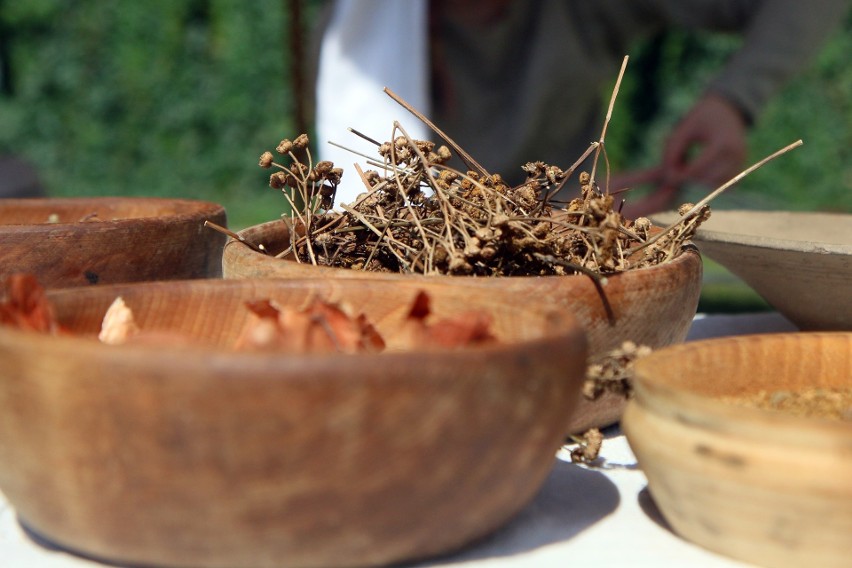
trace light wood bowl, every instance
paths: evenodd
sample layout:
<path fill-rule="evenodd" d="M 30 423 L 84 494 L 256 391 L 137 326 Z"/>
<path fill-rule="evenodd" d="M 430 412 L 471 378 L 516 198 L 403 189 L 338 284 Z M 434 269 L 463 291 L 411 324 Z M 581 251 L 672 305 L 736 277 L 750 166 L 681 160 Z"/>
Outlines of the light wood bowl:
<path fill-rule="evenodd" d="M 852 214 L 779 211 L 730 211 L 713 211 L 710 218 L 697 231 L 694 240 L 702 253 L 725 267 L 740 278 L 801 330 L 852 330 L 852 295 L 849 284 L 852 280 Z M 675 216 L 669 212 L 660 219 L 672 220 Z"/>
<path fill-rule="evenodd" d="M 225 241 L 224 236 L 204 227 L 204 221 L 209 220 L 221 225 L 226 223 L 225 209 L 220 205 L 201 201 L 159 198 L 94 197 L 88 198 L 0 199 L 0 282 L 15 271 L 33 273 L 45 287 L 65 287 L 165 279 L 183 279 L 221 276 L 221 254 Z"/>
<path fill-rule="evenodd" d="M 467 289 L 472 296 L 493 294 L 503 290 L 517 295 L 525 308 L 534 304 L 543 304 L 574 315 L 587 333 L 590 358 L 618 347 L 627 340 L 657 348 L 684 341 L 695 314 L 701 289 L 702 263 L 698 252 L 692 248 L 670 263 L 646 269 L 632 271 L 609 277 L 604 292 L 612 311 L 611 319 L 601 296 L 591 280 L 585 276 L 486 278 L 406 275 L 368 272 L 308 265 L 280 259 L 254 251 L 240 242 L 229 240 L 223 252 L 223 274 L 225 278 L 278 278 L 365 279 L 371 282 L 383 280 L 398 282 L 431 282 L 443 280 Z M 593 402 L 582 398 L 567 432 L 575 433 L 612 424 L 619 420 L 627 403 L 623 397 L 608 394 Z M 289 246 L 289 231 L 282 221 L 273 221 L 243 230 L 238 234 L 253 244 L 263 244 L 273 255 Z"/>
<path fill-rule="evenodd" d="M 472 296 L 466 290 L 440 282 L 415 286 L 396 283 L 200 280 L 88 287 L 51 292 L 61 322 L 78 333 L 96 334 L 102 315 L 116 296 L 122 295 L 144 329 L 174 330 L 213 342 L 207 347 L 108 346 L 84 337 L 54 337 L 0 329 L 0 486 L 24 524 L 43 537 L 67 549 L 120 564 L 207 567 L 367 566 L 406 561 L 454 550 L 502 525 L 533 498 L 549 472 L 580 392 L 586 352 L 584 334 L 572 318 L 539 304 L 521 310 L 503 294 Z M 285 306 L 301 306 L 314 297 L 347 304 L 365 313 L 390 343 L 418 290 L 426 288 L 438 318 L 476 309 L 490 314 L 500 343 L 439 352 L 422 350 L 350 355 L 283 355 L 229 352 L 224 346 L 234 340 L 245 318 L 245 300 L 272 299 Z"/>
<path fill-rule="evenodd" d="M 809 387 L 852 387 L 852 333 L 827 333 L 757 335 L 708 340 L 671 347 L 637 361 L 634 395 L 621 424 L 648 482 L 649 490 L 666 520 L 683 538 L 725 555 L 768 567 L 817 566 L 827 568 L 849 567 L 852 549 L 852 421 L 798 417 L 781 411 L 762 410 L 721 401 L 718 397 L 742 397 L 763 389 L 792 391 Z"/>

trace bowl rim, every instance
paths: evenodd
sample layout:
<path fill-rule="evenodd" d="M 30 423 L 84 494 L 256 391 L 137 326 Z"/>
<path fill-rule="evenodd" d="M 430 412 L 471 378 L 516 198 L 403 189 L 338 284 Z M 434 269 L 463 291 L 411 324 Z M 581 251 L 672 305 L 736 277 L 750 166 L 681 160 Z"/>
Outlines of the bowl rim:
<path fill-rule="evenodd" d="M 692 392 L 689 388 L 672 385 L 668 379 L 676 372 L 665 364 L 673 358 L 687 358 L 698 350 L 711 350 L 718 346 L 736 343 L 780 343 L 791 340 L 813 342 L 826 338 L 840 338 L 852 343 L 852 331 L 822 331 L 818 332 L 788 332 L 719 337 L 669 346 L 636 361 L 633 385 L 635 394 L 629 404 L 640 405 L 655 413 L 667 415 L 680 423 L 700 429 L 712 430 L 750 439 L 770 440 L 790 445 L 804 445 L 836 449 L 838 439 L 852 448 L 852 422 L 816 417 L 803 417 L 782 412 L 731 404 L 713 397 Z"/>
<path fill-rule="evenodd" d="M 724 245 L 732 245 L 769 250 L 790 251 L 813 254 L 825 254 L 852 255 L 852 243 L 847 244 L 829 241 L 817 241 L 742 232 L 735 229 L 729 230 L 714 229 L 702 224 L 697 230 L 693 238 L 695 242 L 717 243 Z M 832 212 L 769 210 L 726 209 L 713 211 L 711 216 L 740 215 L 746 214 L 755 217 L 768 218 L 780 216 L 809 217 L 829 218 L 833 220 L 840 219 L 848 219 L 852 224 L 852 215 Z M 666 212 L 652 217 L 661 220 L 670 220 L 674 212 Z"/>
<path fill-rule="evenodd" d="M 96 196 L 88 197 L 11 198 L 0 201 L 0 209 L 17 206 L 22 208 L 35 210 L 72 205 L 76 206 L 90 203 L 94 205 L 112 205 L 124 202 L 159 204 L 173 204 L 186 206 L 188 210 L 169 214 L 155 213 L 143 216 L 99 220 L 92 226 L 105 227 L 119 227 L 132 224 L 147 223 L 158 225 L 174 222 L 190 221 L 201 218 L 213 217 L 226 214 L 224 206 L 218 202 L 184 198 L 129 196 Z M 31 231 L 42 231 L 53 228 L 66 230 L 71 227 L 87 226 L 86 222 L 70 221 L 71 222 L 41 223 L 0 223 L 0 230 Z"/>
<path fill-rule="evenodd" d="M 569 351 L 556 348 L 564 346 L 569 336 L 571 342 L 582 341 L 585 348 L 583 336 L 573 332 L 525 341 L 478 346 L 449 350 L 413 350 L 347 354 L 343 353 L 289 354 L 258 352 L 234 352 L 213 347 L 192 345 L 179 347 L 169 351 L 182 356 L 170 358 L 168 381 L 197 382 L 197 371 L 211 367 L 216 381 L 234 381 L 256 384 L 285 384 L 290 386 L 332 384 L 353 384 L 353 379 L 340 370 L 387 368 L 404 363 L 406 367 L 437 367 L 434 362 L 439 358 L 443 369 L 453 368 L 473 357 L 484 362 L 483 368 L 504 367 L 506 359 L 526 350 Z M 127 368 L 140 369 L 160 366 L 156 361 L 164 357 L 163 345 L 108 345 L 100 343 L 96 338 L 47 336 L 30 332 L 0 329 L 0 344 L 19 351 L 36 343 L 40 353 L 51 352 L 57 356 L 66 355 L 94 365 L 110 362 Z M 374 384 L 391 383 L 397 385 L 422 383 L 422 377 L 396 373 L 391 376 L 381 372 L 371 374 L 370 382 Z M 483 381 L 482 373 L 464 373 L 456 375 L 434 373 L 429 384 Z M 578 379 L 575 385 L 578 389 L 582 381 Z M 565 374 L 566 384 L 570 374 Z M 125 376 L 114 380 L 126 380 Z"/>
<path fill-rule="evenodd" d="M 342 364 L 372 366 L 418 357 L 434 362 L 437 353 L 442 360 L 453 361 L 466 359 L 472 356 L 489 358 L 547 346 L 553 349 L 566 344 L 581 344 L 584 355 L 588 346 L 585 331 L 574 315 L 554 307 L 540 314 L 540 320 L 557 318 L 552 328 L 543 330 L 540 336 L 526 339 L 492 342 L 449 349 L 434 347 L 423 349 L 386 350 L 379 352 L 286 354 L 271 352 L 242 352 L 225 349 L 212 343 L 199 342 L 180 346 L 169 351 L 188 355 L 179 359 L 184 363 L 194 359 L 193 366 L 209 360 L 221 365 L 252 366 L 258 369 L 266 367 L 291 365 L 306 369 L 340 369 Z M 84 300 L 90 296 L 114 298 L 129 290 L 139 294 L 152 293 L 180 286 L 203 290 L 251 289 L 266 285 L 283 290 L 308 287 L 320 279 L 305 277 L 286 279 L 269 278 L 257 279 L 204 279 L 106 284 L 97 287 L 52 289 L 47 291 L 48 297 L 63 296 L 67 297 L 82 296 Z M 108 345 L 90 335 L 51 335 L 24 331 L 0 326 L 0 344 L 20 346 L 36 343 L 44 347 L 73 352 L 99 358 L 121 357 L 138 358 L 142 365 L 163 355 L 163 346 L 143 344 Z M 354 280 L 341 280 L 334 284 L 339 289 L 363 287 L 363 282 Z M 425 283 L 411 284 L 412 291 Z M 386 286 L 397 285 L 393 282 L 382 282 Z"/>

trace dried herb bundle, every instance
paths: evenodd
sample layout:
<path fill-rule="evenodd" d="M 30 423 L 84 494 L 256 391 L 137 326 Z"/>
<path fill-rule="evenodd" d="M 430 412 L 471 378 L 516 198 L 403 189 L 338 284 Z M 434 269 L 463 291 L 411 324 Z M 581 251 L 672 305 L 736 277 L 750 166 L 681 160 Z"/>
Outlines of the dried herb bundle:
<path fill-rule="evenodd" d="M 300 159 L 293 150 L 294 143 L 284 139 L 277 150 L 288 158 L 288 164 L 278 164 L 270 151 L 262 154 L 260 166 L 277 169 L 270 177 L 270 186 L 283 190 L 291 206 L 291 246 L 278 256 L 291 256 L 300 262 L 354 269 L 408 273 L 491 276 L 589 274 L 604 275 L 671 260 L 709 212 L 706 206 L 695 212 L 665 238 L 645 247 L 654 229 L 648 219 L 627 220 L 614 208 L 615 197 L 602 190 L 587 172 L 579 173 L 579 195 L 564 207 L 555 206 L 551 198 L 564 187 L 573 172 L 540 162 L 524 164 L 525 182 L 517 186 L 507 185 L 499 175 L 471 169 L 463 173 L 446 165 L 453 153 L 445 146 L 409 138 L 397 123 L 394 140 L 376 145 L 380 160 L 369 162 L 376 168 L 358 172 L 367 190 L 340 212 L 330 210 L 342 171 L 329 162 L 312 163 Z M 306 144 L 306 136 L 296 138 Z"/>
<path fill-rule="evenodd" d="M 270 187 L 282 190 L 292 211 L 284 220 L 290 227 L 291 245 L 277 256 L 317 265 L 383 272 L 484 276 L 513 276 L 587 274 L 599 284 L 606 275 L 663 263 L 677 257 L 700 224 L 709 217 L 709 201 L 770 160 L 802 143 L 796 142 L 753 165 L 697 203 L 681 205 L 679 221 L 665 228 L 655 228 L 646 217 L 630 220 L 621 215 L 616 196 L 594 179 L 599 156 L 604 155 L 604 138 L 627 62 L 625 57 L 610 103 L 601 136 L 569 169 L 534 161 L 521 166 L 527 177 L 520 185 L 510 186 L 497 174 L 489 173 L 436 126 L 387 88 L 386 93 L 432 129 L 447 145 L 412 139 L 396 121 L 389 141 L 381 143 L 353 129 L 353 133 L 376 145 L 377 158 L 368 158 L 369 169 L 355 168 L 366 190 L 353 203 L 340 205 L 342 212 L 332 210 L 343 171 L 327 160 L 313 164 L 306 135 L 280 142 L 275 151 L 286 161 L 279 164 L 271 151 L 262 153 L 260 167 L 276 169 L 270 176 Z M 555 202 L 581 163 L 594 153 L 592 173 L 580 172 L 576 179 L 577 195 L 566 204 Z M 464 172 L 447 165 L 454 154 L 467 166 Z M 266 252 L 262 245 L 231 235 L 256 250 Z"/>

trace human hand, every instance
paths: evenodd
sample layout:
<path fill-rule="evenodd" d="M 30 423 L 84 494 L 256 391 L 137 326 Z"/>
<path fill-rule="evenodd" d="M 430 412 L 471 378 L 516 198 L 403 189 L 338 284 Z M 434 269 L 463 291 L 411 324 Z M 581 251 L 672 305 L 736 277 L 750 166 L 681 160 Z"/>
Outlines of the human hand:
<path fill-rule="evenodd" d="M 699 183 L 717 187 L 741 172 L 747 153 L 747 124 L 741 112 L 730 102 L 720 95 L 708 94 L 698 101 L 676 126 L 666 142 L 663 154 L 661 177 L 665 186 L 678 187 L 688 183 Z M 693 148 L 698 148 L 693 156 Z"/>
<path fill-rule="evenodd" d="M 621 212 L 625 217 L 633 219 L 669 209 L 676 199 L 679 187 L 672 185 L 665 185 L 663 178 L 663 170 L 661 165 L 653 168 L 623 172 L 614 175 L 609 181 L 608 190 L 617 194 L 645 185 L 649 185 L 654 188 L 651 193 L 635 201 L 627 192 Z"/>

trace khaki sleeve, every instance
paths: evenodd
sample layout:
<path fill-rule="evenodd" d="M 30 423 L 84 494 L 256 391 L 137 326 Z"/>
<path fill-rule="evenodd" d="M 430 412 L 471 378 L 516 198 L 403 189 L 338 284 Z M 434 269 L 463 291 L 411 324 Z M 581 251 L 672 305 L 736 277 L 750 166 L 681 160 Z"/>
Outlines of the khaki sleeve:
<path fill-rule="evenodd" d="M 839 26 L 851 3 L 847 0 L 817 0 L 810 2 L 799 0 L 764 0 L 751 18 L 745 29 L 742 47 L 731 58 L 720 73 L 709 84 L 707 90 L 722 95 L 738 106 L 749 120 L 753 121 L 770 98 L 778 92 L 786 82 L 809 65 L 830 36 Z"/>

